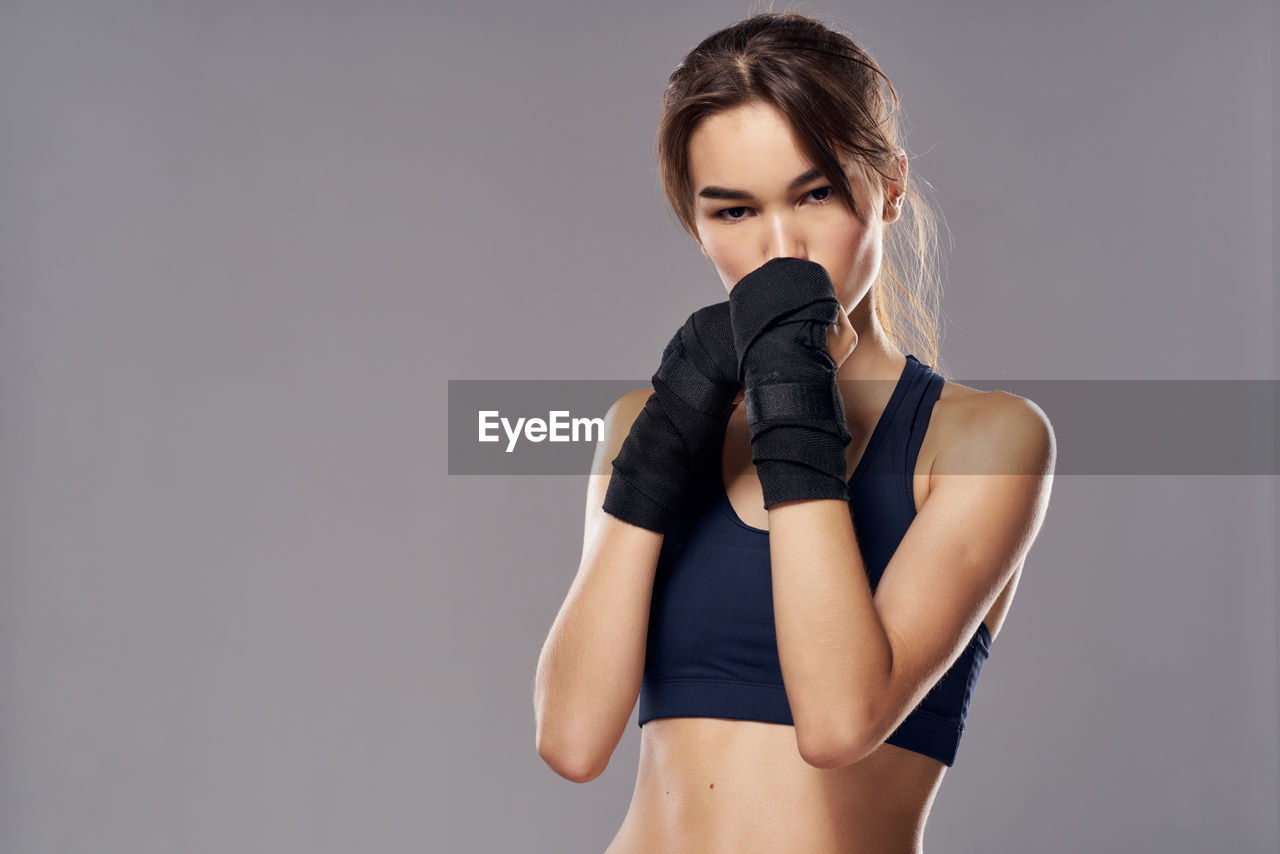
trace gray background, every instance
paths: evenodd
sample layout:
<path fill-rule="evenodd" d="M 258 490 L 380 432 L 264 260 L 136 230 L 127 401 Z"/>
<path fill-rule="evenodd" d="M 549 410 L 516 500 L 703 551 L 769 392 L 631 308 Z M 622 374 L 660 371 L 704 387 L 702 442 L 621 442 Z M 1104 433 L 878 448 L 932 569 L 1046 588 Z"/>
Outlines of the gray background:
<path fill-rule="evenodd" d="M 538 652 L 578 564 L 584 477 L 447 476 L 444 402 L 448 378 L 647 378 L 669 332 L 694 308 L 724 297 L 718 278 L 663 208 L 650 147 L 665 77 L 685 50 L 749 11 L 745 3 L 92 2 L 6 1 L 0 9 L 0 391 L 0 678 L 0 847 L 6 852 L 602 852 L 623 819 L 634 783 L 639 735 L 633 720 L 606 773 L 588 786 L 561 780 L 535 755 L 531 690 Z M 1266 3 L 932 1 L 801 6 L 851 31 L 881 61 L 906 103 L 912 171 L 929 181 L 956 241 L 946 249 L 944 365 L 953 378 L 1275 378 L 1273 13 Z M 1058 476 L 1048 517 L 975 698 L 964 743 L 936 801 L 926 837 L 929 852 L 1277 850 L 1276 477 Z"/>

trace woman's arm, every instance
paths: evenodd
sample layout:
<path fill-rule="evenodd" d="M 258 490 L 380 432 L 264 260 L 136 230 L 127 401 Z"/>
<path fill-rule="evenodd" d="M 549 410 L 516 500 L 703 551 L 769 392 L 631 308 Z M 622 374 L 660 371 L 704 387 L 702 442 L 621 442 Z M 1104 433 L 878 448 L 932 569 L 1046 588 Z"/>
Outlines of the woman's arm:
<path fill-rule="evenodd" d="M 602 774 L 622 735 L 638 697 L 643 672 L 650 602 L 663 535 L 618 519 L 601 509 L 612 473 L 611 464 L 653 389 L 629 392 L 611 406 L 605 417 L 605 436 L 597 449 L 588 483 L 582 557 L 575 578 L 546 639 L 538 663 L 534 687 L 537 752 L 556 773 L 574 782 L 588 782 Z"/>
<path fill-rule="evenodd" d="M 803 758 L 817 767 L 834 768 L 860 761 L 894 731 L 956 659 L 1035 540 L 1047 508 L 1056 451 L 1051 425 L 1040 409 L 1028 400 L 1001 392 L 988 395 L 935 460 L 929 496 L 896 549 L 873 597 L 846 502 L 831 500 L 789 501 L 768 510 L 778 652 Z"/>

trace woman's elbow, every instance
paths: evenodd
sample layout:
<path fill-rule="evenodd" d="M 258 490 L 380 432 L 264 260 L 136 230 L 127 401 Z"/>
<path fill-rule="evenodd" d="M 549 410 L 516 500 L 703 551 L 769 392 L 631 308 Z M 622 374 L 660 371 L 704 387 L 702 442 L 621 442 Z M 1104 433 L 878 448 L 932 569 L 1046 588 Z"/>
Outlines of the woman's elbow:
<path fill-rule="evenodd" d="M 802 729 L 797 726 L 797 744 L 800 755 L 805 762 L 813 767 L 825 770 L 832 770 L 847 766 L 861 760 L 869 752 L 863 742 L 845 733 L 836 736 L 834 729 L 826 731 L 819 737 L 814 728 Z"/>
<path fill-rule="evenodd" d="M 567 780 L 577 783 L 585 783 L 590 782 L 600 776 L 608 765 L 608 756 L 601 762 L 598 758 L 581 753 L 576 753 L 562 744 L 554 744 L 539 731 L 536 740 L 536 750 L 541 759 L 557 774 Z"/>

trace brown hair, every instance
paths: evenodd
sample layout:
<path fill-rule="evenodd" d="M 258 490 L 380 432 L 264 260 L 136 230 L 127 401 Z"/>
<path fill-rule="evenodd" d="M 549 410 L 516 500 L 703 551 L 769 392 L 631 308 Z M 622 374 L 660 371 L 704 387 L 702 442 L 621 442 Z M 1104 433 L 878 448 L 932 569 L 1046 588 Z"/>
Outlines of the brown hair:
<path fill-rule="evenodd" d="M 656 135 L 656 152 L 663 191 L 682 228 L 692 236 L 697 236 L 687 143 L 702 120 L 711 115 L 759 100 L 777 108 L 788 120 L 802 152 L 832 181 L 834 194 L 865 224 L 867 212 L 858 211 L 840 156 L 846 154 L 867 177 L 877 174 L 887 181 L 901 178 L 894 151 L 906 150 L 897 116 L 899 103 L 896 91 L 875 60 L 845 35 L 810 16 L 785 12 L 758 12 L 707 37 L 680 61 L 670 76 L 664 96 Z M 940 284 L 935 266 L 937 223 L 931 207 L 925 203 L 913 170 L 907 175 L 901 220 L 885 228 L 882 267 L 871 289 L 877 317 L 887 336 L 903 353 L 913 353 L 939 371 Z M 894 227 L 911 222 L 911 229 Z"/>

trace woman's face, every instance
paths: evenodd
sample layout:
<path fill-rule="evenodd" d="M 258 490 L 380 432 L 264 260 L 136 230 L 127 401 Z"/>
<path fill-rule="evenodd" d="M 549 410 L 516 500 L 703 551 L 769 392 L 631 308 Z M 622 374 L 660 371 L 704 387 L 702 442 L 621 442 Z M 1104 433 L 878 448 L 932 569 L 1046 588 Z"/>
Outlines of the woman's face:
<path fill-rule="evenodd" d="M 707 117 L 696 129 L 689 141 L 690 176 L 693 188 L 698 241 L 705 255 L 713 262 L 727 291 L 747 274 L 774 257 L 797 257 L 820 263 L 832 279 L 838 297 L 847 312 L 858 304 L 873 284 L 881 265 L 883 224 L 897 219 L 899 207 L 892 205 L 886 210 L 878 178 L 875 183 L 845 161 L 857 207 L 867 221 L 865 225 L 839 200 L 826 177 L 810 174 L 813 165 L 800 150 L 783 115 L 771 106 L 757 102 Z"/>

